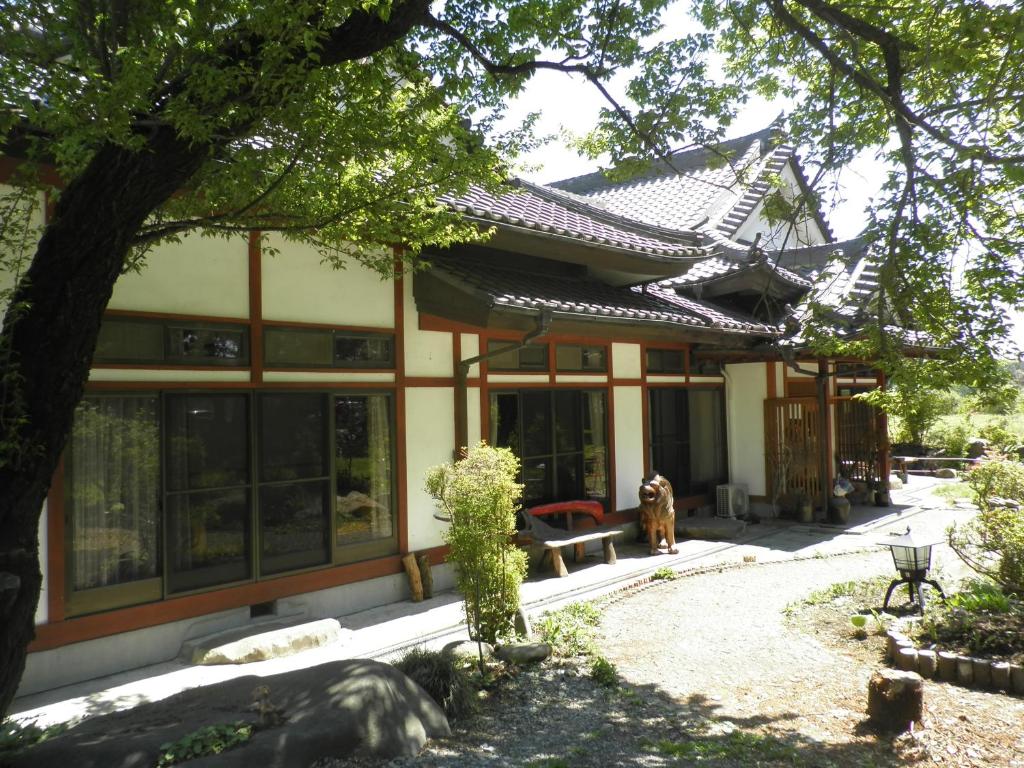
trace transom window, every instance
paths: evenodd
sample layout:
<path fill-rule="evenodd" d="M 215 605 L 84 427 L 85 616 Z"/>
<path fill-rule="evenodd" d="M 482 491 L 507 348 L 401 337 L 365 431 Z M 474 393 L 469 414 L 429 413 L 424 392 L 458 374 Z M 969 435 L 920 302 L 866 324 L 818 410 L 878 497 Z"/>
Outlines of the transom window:
<path fill-rule="evenodd" d="M 242 325 L 203 323 L 178 320 L 140 319 L 116 317 L 103 318 L 94 356 L 94 362 L 110 364 L 150 364 L 247 366 L 249 362 L 248 328 Z"/>
<path fill-rule="evenodd" d="M 393 398 L 388 394 L 332 394 L 320 392 L 170 393 L 159 395 L 87 396 L 77 411 L 66 461 L 65 500 L 69 523 L 69 615 L 155 600 L 174 594 L 335 563 L 352 562 L 397 551 L 394 493 Z"/>
<path fill-rule="evenodd" d="M 647 373 L 680 374 L 685 373 L 685 360 L 686 354 L 685 350 L 647 348 L 646 353 Z"/>
<path fill-rule="evenodd" d="M 607 371 L 606 348 L 601 346 L 567 345 L 559 344 L 556 348 L 556 366 L 558 371 L 597 372 L 603 372 Z"/>
<path fill-rule="evenodd" d="M 492 394 L 490 404 L 490 441 L 492 445 L 510 448 L 522 460 L 523 503 L 527 506 L 553 501 L 583 499 L 608 500 L 607 431 L 606 396 L 603 391 L 557 390 L 528 390 Z"/>
<path fill-rule="evenodd" d="M 269 367 L 314 367 L 347 369 L 370 368 L 394 369 L 394 338 L 392 334 L 361 333 L 329 329 L 305 328 L 265 327 L 264 332 L 264 362 Z"/>
<path fill-rule="evenodd" d="M 488 358 L 487 363 L 489 370 L 496 371 L 547 371 L 549 367 L 548 360 L 548 344 L 529 344 L 528 345 Z M 510 345 L 515 342 L 490 340 L 487 345 L 488 353 L 492 353 Z"/>

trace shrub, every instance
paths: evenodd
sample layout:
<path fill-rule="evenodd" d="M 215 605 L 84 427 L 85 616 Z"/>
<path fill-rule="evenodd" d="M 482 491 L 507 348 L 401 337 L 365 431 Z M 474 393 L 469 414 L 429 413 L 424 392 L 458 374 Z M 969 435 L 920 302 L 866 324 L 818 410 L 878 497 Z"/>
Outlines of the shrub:
<path fill-rule="evenodd" d="M 11 720 L 0 722 L 0 765 L 4 765 L 4 758 L 12 756 L 22 750 L 60 734 L 67 730 L 67 724 L 52 725 L 44 728 L 32 723 L 21 723 Z"/>
<path fill-rule="evenodd" d="M 661 580 L 674 580 L 679 577 L 678 572 L 668 566 L 662 566 L 655 570 L 650 577 L 652 581 Z"/>
<path fill-rule="evenodd" d="M 472 638 L 480 642 L 495 643 L 499 638 L 514 635 L 514 618 L 519 606 L 519 590 L 527 569 L 526 553 L 514 546 L 515 516 L 523 486 L 516 482 L 519 468 L 518 459 L 508 449 L 492 448 L 482 442 L 469 450 L 461 461 L 432 468 L 426 477 L 426 488 L 451 523 L 443 536 L 450 549 L 448 559 L 456 566 L 456 586 L 463 597 L 467 624 Z"/>
<path fill-rule="evenodd" d="M 988 441 L 989 446 L 1001 452 L 1008 451 L 1012 449 L 1021 442 L 1020 437 L 1010 430 L 1008 423 L 1005 419 L 998 419 L 990 422 L 982 426 L 978 431 L 978 436 Z"/>
<path fill-rule="evenodd" d="M 966 456 L 968 438 L 972 436 L 966 422 L 960 420 L 954 423 L 941 424 L 933 428 L 929 434 L 929 441 L 931 446 L 946 456 Z"/>
<path fill-rule="evenodd" d="M 206 726 L 186 735 L 177 741 L 160 744 L 160 754 L 157 764 L 158 768 L 188 761 L 207 755 L 216 755 L 245 743 L 252 737 L 254 726 L 250 723 L 240 721 L 232 723 L 225 723 Z"/>
<path fill-rule="evenodd" d="M 1002 591 L 998 585 L 991 582 L 974 579 L 966 583 L 960 591 L 950 596 L 946 601 L 946 606 L 950 608 L 959 608 L 971 612 L 986 611 L 992 613 L 1005 613 L 1010 610 L 1011 604 L 1009 599 Z"/>
<path fill-rule="evenodd" d="M 475 690 L 465 668 L 465 659 L 455 655 L 415 648 L 407 652 L 394 666 L 420 685 L 443 710 L 449 719 L 454 720 L 471 714 L 475 707 L 476 701 Z"/>
<path fill-rule="evenodd" d="M 594 639 L 594 629 L 600 621 L 600 611 L 590 603 L 573 603 L 560 610 L 546 614 L 541 620 L 538 629 L 543 641 L 551 645 L 555 653 L 562 656 L 572 656 L 592 654 Z"/>
<path fill-rule="evenodd" d="M 1007 594 L 1024 595 L 1024 513 L 1018 510 L 995 507 L 988 503 L 977 516 L 963 526 L 952 526 L 948 532 L 949 544 L 956 554 L 975 572 L 991 579 Z"/>
<path fill-rule="evenodd" d="M 986 454 L 986 460 L 976 463 L 966 475 L 965 480 L 977 496 L 979 506 L 984 512 L 1000 505 L 998 499 L 1006 499 L 1024 503 L 1024 464 L 999 453 L 990 452 Z"/>
<path fill-rule="evenodd" d="M 604 687 L 613 688 L 617 686 L 619 681 L 617 670 L 614 664 L 602 656 L 595 657 L 591 666 L 590 673 L 591 678 L 600 685 Z"/>

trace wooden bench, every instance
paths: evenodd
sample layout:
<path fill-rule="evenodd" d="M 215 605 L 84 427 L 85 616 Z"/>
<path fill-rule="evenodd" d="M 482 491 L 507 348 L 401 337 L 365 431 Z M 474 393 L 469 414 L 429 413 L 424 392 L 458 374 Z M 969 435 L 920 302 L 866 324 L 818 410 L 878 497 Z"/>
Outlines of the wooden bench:
<path fill-rule="evenodd" d="M 614 537 L 621 534 L 621 530 L 610 528 L 589 528 L 580 533 L 554 528 L 533 515 L 527 514 L 525 518 L 525 527 L 518 536 L 525 542 L 544 547 L 545 554 L 550 553 L 553 568 L 558 577 L 568 577 L 568 572 L 561 553 L 561 547 L 572 545 L 575 547 L 575 558 L 578 563 L 583 557 L 583 547 L 586 542 L 600 540 L 602 544 L 605 564 L 615 564 L 617 559 L 613 541 Z"/>
<path fill-rule="evenodd" d="M 543 517 L 556 515 L 565 513 L 566 530 L 574 530 L 574 515 L 578 514 L 588 516 L 592 519 L 595 526 L 600 526 L 604 521 L 604 508 L 600 502 L 593 500 L 571 500 L 540 505 L 529 508 L 526 512 L 535 517 Z"/>

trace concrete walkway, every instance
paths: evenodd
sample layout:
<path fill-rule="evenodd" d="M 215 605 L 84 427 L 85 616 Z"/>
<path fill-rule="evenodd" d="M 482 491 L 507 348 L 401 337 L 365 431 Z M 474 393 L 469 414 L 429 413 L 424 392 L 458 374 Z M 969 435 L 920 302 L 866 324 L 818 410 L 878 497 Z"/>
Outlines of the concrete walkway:
<path fill-rule="evenodd" d="M 605 565 L 598 554 L 579 564 L 568 561 L 569 577 L 558 579 L 545 573 L 531 576 L 521 589 L 522 604 L 532 617 L 570 602 L 592 599 L 648 579 L 655 570 L 666 566 L 681 572 L 808 557 L 821 557 L 868 548 L 878 548 L 888 532 L 903 533 L 909 524 L 916 531 L 942 542 L 947 525 L 965 520 L 973 514 L 973 507 L 950 504 L 930 494 L 932 489 L 945 481 L 912 475 L 909 487 L 892 493 L 893 507 L 854 507 L 847 527 L 768 520 L 748 527 L 738 538 L 728 541 L 678 541 L 678 555 L 648 556 L 647 546 L 619 540 L 617 565 Z M 420 603 L 401 602 L 339 618 L 343 637 L 334 644 L 277 659 L 240 665 L 194 666 L 175 660 L 15 699 L 11 717 L 22 722 L 33 721 L 42 726 L 94 716 L 165 698 L 180 691 L 244 675 L 266 676 L 344 658 L 391 658 L 414 646 L 439 647 L 452 639 L 467 639 L 459 597 L 450 591 Z M 936 548 L 936 562 L 955 557 L 943 546 Z"/>

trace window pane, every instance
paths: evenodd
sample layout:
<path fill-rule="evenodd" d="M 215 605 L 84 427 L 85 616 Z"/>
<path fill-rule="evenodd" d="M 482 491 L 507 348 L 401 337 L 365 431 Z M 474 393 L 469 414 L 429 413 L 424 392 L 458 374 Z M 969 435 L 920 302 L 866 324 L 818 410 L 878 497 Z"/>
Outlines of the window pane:
<path fill-rule="evenodd" d="M 528 391 L 520 394 L 523 426 L 522 447 L 524 457 L 551 454 L 551 393 L 547 391 L 534 392 Z"/>
<path fill-rule="evenodd" d="M 683 388 L 651 388 L 649 392 L 651 435 L 651 453 L 652 469 L 666 477 L 673 485 L 674 492 L 681 496 L 690 494 L 689 438 L 688 415 L 689 409 L 688 390 Z"/>
<path fill-rule="evenodd" d="M 491 395 L 490 426 L 490 445 L 508 448 L 518 456 L 521 452 L 519 438 L 519 395 L 512 393 Z"/>
<path fill-rule="evenodd" d="M 579 499 L 583 497 L 583 453 L 574 454 L 559 454 L 556 458 L 556 490 L 554 496 L 554 500 L 558 501 Z"/>
<path fill-rule="evenodd" d="M 522 467 L 524 489 L 523 496 L 523 506 L 529 506 L 553 500 L 553 481 L 551 469 L 551 457 L 523 460 Z"/>
<path fill-rule="evenodd" d="M 684 373 L 684 358 L 685 354 L 683 350 L 651 349 L 647 349 L 647 369 L 649 373 Z"/>
<path fill-rule="evenodd" d="M 329 475 L 326 459 L 326 443 L 328 427 L 327 401 L 325 395 L 314 393 L 264 395 L 260 397 L 261 424 L 260 429 L 260 482 L 322 477 Z"/>
<path fill-rule="evenodd" d="M 262 486 L 260 490 L 261 559 L 260 572 L 265 575 L 323 564 L 330 561 L 329 522 L 329 480 Z"/>
<path fill-rule="evenodd" d="M 529 345 L 489 358 L 487 362 L 489 369 L 497 371 L 502 370 L 515 370 L 546 371 L 548 367 L 548 344 L 530 344 Z M 512 341 L 488 341 L 488 353 L 511 345 Z"/>
<path fill-rule="evenodd" d="M 249 480 L 248 411 L 246 396 L 240 395 L 172 395 L 167 398 L 167 432 L 168 436 L 167 485 L 169 491 L 178 491 L 247 485 Z"/>
<path fill-rule="evenodd" d="M 526 370 L 548 370 L 548 347 L 546 344 L 540 345 L 535 345 L 531 344 L 519 350 L 519 368 Z"/>
<path fill-rule="evenodd" d="M 66 504 L 71 528 L 72 565 L 71 582 L 73 590 L 82 590 L 127 583 L 160 576 L 159 460 L 160 454 L 156 396 L 85 398 L 76 412 L 69 448 Z"/>
<path fill-rule="evenodd" d="M 169 495 L 167 502 L 168 530 L 168 570 L 169 590 L 173 592 L 183 591 L 246 579 L 250 576 L 250 544 L 251 539 L 249 494 L 245 489 Z"/>
<path fill-rule="evenodd" d="M 728 479 L 725 432 L 724 407 L 722 391 L 717 389 L 694 389 L 689 391 L 689 425 L 691 493 L 702 493 L 709 492 L 713 486 Z"/>
<path fill-rule="evenodd" d="M 220 364 L 243 365 L 248 364 L 245 333 L 242 329 L 222 329 L 194 326 L 187 327 L 171 325 L 167 327 L 168 339 L 168 359 L 172 361 L 204 362 Z"/>
<path fill-rule="evenodd" d="M 266 328 L 264 332 L 264 353 L 265 361 L 268 366 L 331 366 L 333 357 L 332 344 L 332 332 L 328 330 L 277 328 Z"/>
<path fill-rule="evenodd" d="M 105 318 L 101 325 L 94 358 L 95 362 L 105 363 L 160 362 L 164 361 L 163 326 L 159 323 L 124 320 L 116 318 Z"/>
<path fill-rule="evenodd" d="M 601 347 L 572 345 L 558 345 L 556 349 L 556 366 L 559 371 L 591 371 L 602 372 L 606 370 L 605 349 Z"/>
<path fill-rule="evenodd" d="M 393 465 L 391 427 L 391 399 L 386 395 L 344 396 L 335 398 L 335 458 L 336 466 L 335 535 L 339 546 L 365 541 L 392 537 L 395 530 L 392 469 Z"/>
<path fill-rule="evenodd" d="M 583 434 L 584 456 L 584 495 L 588 498 L 605 498 L 609 497 L 608 480 L 607 445 L 606 435 L 607 425 L 605 394 L 601 392 L 583 392 Z"/>
<path fill-rule="evenodd" d="M 364 335 L 352 335 L 336 333 L 334 339 L 334 362 L 341 367 L 352 365 L 356 367 L 371 367 L 370 364 L 375 364 L 380 367 L 393 367 L 392 339 L 388 336 Z"/>
<path fill-rule="evenodd" d="M 566 390 L 555 390 L 554 395 L 556 452 L 560 453 L 581 451 L 583 440 L 581 418 L 581 395 L 578 391 Z"/>

